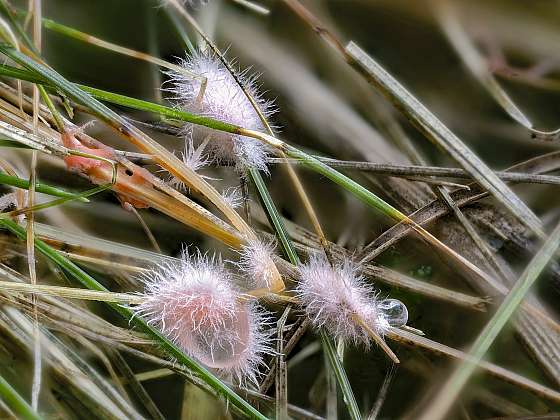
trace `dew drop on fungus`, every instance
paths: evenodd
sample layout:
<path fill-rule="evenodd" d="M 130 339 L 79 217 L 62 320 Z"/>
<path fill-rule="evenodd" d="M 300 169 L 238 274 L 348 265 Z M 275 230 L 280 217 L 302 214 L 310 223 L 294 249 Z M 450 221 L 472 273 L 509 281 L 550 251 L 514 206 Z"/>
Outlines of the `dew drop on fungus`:
<path fill-rule="evenodd" d="M 377 308 L 381 315 L 391 327 L 401 327 L 407 324 L 408 320 L 408 312 L 407 308 L 404 303 L 396 299 L 384 299 L 377 303 Z"/>

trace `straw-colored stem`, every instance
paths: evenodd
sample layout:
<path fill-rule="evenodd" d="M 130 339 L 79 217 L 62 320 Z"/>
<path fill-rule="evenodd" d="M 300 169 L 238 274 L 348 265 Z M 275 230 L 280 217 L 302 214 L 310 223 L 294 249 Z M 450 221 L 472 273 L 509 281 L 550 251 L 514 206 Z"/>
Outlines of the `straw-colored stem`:
<path fill-rule="evenodd" d="M 121 46 L 104 40 L 94 36 L 43 17 L 42 22 L 45 28 L 75 39 L 124 55 L 148 62 L 167 69 L 183 74 L 188 77 L 201 80 L 202 84 L 206 86 L 206 78 L 202 76 L 189 71 L 182 67 L 153 56 L 149 54 Z"/>
<path fill-rule="evenodd" d="M 33 316 L 33 362 L 32 399 L 32 408 L 37 411 L 41 388 L 42 378 L 42 355 L 38 316 L 37 299 L 34 295 L 32 298 Z M 35 240 L 34 225 L 34 212 L 26 213 L 27 224 L 26 241 L 28 268 L 30 280 L 32 285 L 37 285 L 36 262 L 34 240 Z M 33 43 L 37 51 L 41 51 L 42 45 L 41 27 L 40 23 L 42 15 L 42 7 L 41 0 L 29 0 L 29 4 L 33 4 Z M 29 188 L 28 192 L 27 203 L 29 207 L 34 207 L 37 176 L 38 152 L 34 149 L 31 160 Z M 39 84 L 33 84 L 33 134 L 38 135 L 40 99 Z"/>
<path fill-rule="evenodd" d="M 359 316 L 356 315 L 353 317 L 355 322 L 362 326 L 367 333 L 374 342 L 379 345 L 386 354 L 394 363 L 398 364 L 401 362 L 396 355 L 386 343 L 380 335 L 372 329 L 368 323 Z"/>
<path fill-rule="evenodd" d="M 107 302 L 129 304 L 140 304 L 144 302 L 146 298 L 140 295 L 135 295 L 124 293 L 117 293 L 67 287 L 22 283 L 18 283 L 7 281 L 0 281 L 0 292 L 19 293 L 53 296 L 75 299 Z"/>

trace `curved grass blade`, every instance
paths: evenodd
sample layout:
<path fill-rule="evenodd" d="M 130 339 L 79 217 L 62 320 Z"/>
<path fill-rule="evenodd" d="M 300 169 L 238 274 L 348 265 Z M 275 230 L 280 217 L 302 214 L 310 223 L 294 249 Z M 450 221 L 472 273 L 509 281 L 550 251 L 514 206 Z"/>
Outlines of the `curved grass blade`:
<path fill-rule="evenodd" d="M 76 194 L 71 193 L 59 188 L 51 186 L 47 184 L 40 183 L 36 183 L 35 188 L 36 191 L 42 193 L 58 197 L 73 199 L 84 202 L 90 202 L 86 197 L 80 197 Z M 8 175 L 4 173 L 0 172 L 0 184 L 9 185 L 18 188 L 25 189 L 29 189 L 29 181 L 18 177 Z"/>
<path fill-rule="evenodd" d="M 420 420 L 439 420 L 445 417 L 454 402 L 482 359 L 501 331 L 520 305 L 532 286 L 555 253 L 560 245 L 560 224 L 559 224 L 529 264 L 508 294 L 500 306 L 474 343 L 469 354 L 469 358 L 464 360 L 462 364 L 457 368 L 443 386 L 439 394 Z"/>
<path fill-rule="evenodd" d="M 196 361 L 188 356 L 158 330 L 149 324 L 141 317 L 135 316 L 132 310 L 114 303 L 107 303 L 111 308 L 152 337 L 169 355 L 192 370 L 197 376 L 211 387 L 218 393 L 222 395 L 248 417 L 255 419 L 266 420 L 266 417 L 244 400 L 210 372 Z M 76 280 L 89 289 L 106 292 L 106 288 L 82 269 L 39 239 L 35 239 L 35 246 L 40 253 L 65 270 Z M 21 239 L 25 239 L 25 229 L 10 219 L 1 217 L 0 224 L 12 232 Z"/>
<path fill-rule="evenodd" d="M 443 32 L 446 36 L 449 42 L 455 50 L 465 66 L 471 73 L 510 117 L 531 132 L 532 137 L 547 141 L 557 141 L 560 135 L 560 128 L 550 131 L 543 131 L 535 129 L 534 125 L 529 119 L 518 107 L 497 80 L 490 70 L 485 58 L 480 54 L 473 42 L 463 28 L 460 23 L 456 12 L 451 4 L 447 2 L 439 2 L 436 7 L 436 15 Z"/>
<path fill-rule="evenodd" d="M 497 177 L 493 171 L 433 114 L 370 56 L 353 42 L 349 42 L 344 51 L 353 60 L 350 64 L 372 84 L 377 88 L 431 140 L 443 148 L 450 155 L 467 171 L 472 174 L 473 178 L 492 194 L 496 199 L 504 205 L 525 225 L 541 238 L 545 237 L 540 220 L 524 202 L 501 180 Z"/>
<path fill-rule="evenodd" d="M 19 418 L 27 420 L 40 420 L 41 418 L 31 407 L 4 378 L 0 375 L 0 394 L 3 401 L 7 404 L 9 408 L 13 410 L 15 414 L 17 414 Z"/>

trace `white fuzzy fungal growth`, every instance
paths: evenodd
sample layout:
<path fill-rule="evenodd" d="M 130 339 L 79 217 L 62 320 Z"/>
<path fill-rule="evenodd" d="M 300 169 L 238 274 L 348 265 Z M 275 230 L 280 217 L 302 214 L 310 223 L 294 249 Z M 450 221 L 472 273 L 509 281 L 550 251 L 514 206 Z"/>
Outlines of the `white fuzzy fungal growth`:
<path fill-rule="evenodd" d="M 207 145 L 206 141 L 202 143 L 197 147 L 194 146 L 192 139 L 187 139 L 185 142 L 185 146 L 182 155 L 182 159 L 184 164 L 196 172 L 209 164 L 210 160 L 207 155 L 204 154 L 204 150 Z"/>
<path fill-rule="evenodd" d="M 371 337 L 361 323 L 367 324 L 373 331 L 382 337 L 389 324 L 377 306 L 377 296 L 373 289 L 365 283 L 365 278 L 358 273 L 354 264 L 348 261 L 332 267 L 324 257 L 312 256 L 307 263 L 298 267 L 301 277 L 297 289 L 297 294 L 306 313 L 315 328 L 325 328 L 330 335 L 337 339 L 356 344 L 361 343 L 369 347 Z"/>
<path fill-rule="evenodd" d="M 184 165 L 196 172 L 208 165 L 210 162 L 210 158 L 203 153 L 207 145 L 207 141 L 206 140 L 197 146 L 194 146 L 192 138 L 185 139 L 184 151 L 180 154 Z M 177 177 L 170 175 L 168 181 L 170 185 L 177 189 L 183 190 L 186 189 L 185 183 Z M 202 175 L 204 179 L 209 177 Z"/>
<path fill-rule="evenodd" d="M 243 203 L 243 197 L 240 188 L 236 187 L 229 187 L 223 191 L 221 195 L 224 201 L 230 206 L 235 209 L 240 208 Z"/>
<path fill-rule="evenodd" d="M 241 382 L 247 380 L 256 383 L 259 368 L 263 364 L 263 354 L 272 352 L 270 345 L 270 337 L 264 328 L 267 322 L 264 312 L 255 304 L 241 298 L 240 293 L 232 286 L 230 275 L 223 265 L 214 258 L 200 255 L 190 256 L 185 251 L 177 263 L 163 263 L 144 276 L 146 300 L 135 308 L 135 312 L 157 327 L 171 340 L 188 354 L 209 367 L 236 378 Z"/>
<path fill-rule="evenodd" d="M 240 251 L 240 258 L 237 264 L 241 271 L 245 273 L 249 282 L 249 286 L 254 289 L 269 288 L 274 284 L 274 272 L 271 271 L 271 263 L 274 251 L 274 242 L 265 242 L 258 240 L 251 240 L 248 244 L 243 246 Z"/>
<path fill-rule="evenodd" d="M 258 114 L 235 79 L 218 58 L 201 52 L 198 52 L 180 61 L 180 65 L 190 72 L 206 78 L 207 82 L 206 89 L 201 92 L 202 78 L 191 78 L 183 74 L 169 71 L 171 87 L 164 89 L 174 94 L 173 98 L 180 107 L 189 112 L 209 117 L 250 129 L 262 131 L 264 128 Z M 183 130 L 186 138 L 194 138 L 198 141 L 211 134 L 211 139 L 207 147 L 217 162 L 235 163 L 240 171 L 246 167 L 252 167 L 261 170 L 266 170 L 268 150 L 266 146 L 255 139 L 209 129 L 204 127 L 187 124 Z M 272 104 L 262 98 L 256 87 L 256 78 L 243 72 L 237 76 L 250 94 L 255 100 L 263 114 L 267 117 L 273 113 Z"/>

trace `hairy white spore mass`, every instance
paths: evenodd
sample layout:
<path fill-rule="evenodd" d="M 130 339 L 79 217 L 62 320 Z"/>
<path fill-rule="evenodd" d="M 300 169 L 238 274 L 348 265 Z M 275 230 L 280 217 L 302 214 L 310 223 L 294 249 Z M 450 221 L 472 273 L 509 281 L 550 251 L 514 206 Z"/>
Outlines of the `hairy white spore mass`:
<path fill-rule="evenodd" d="M 374 289 L 367 284 L 364 277 L 360 275 L 352 262 L 346 261 L 332 267 L 324 257 L 312 256 L 308 262 L 299 266 L 300 281 L 296 290 L 302 306 L 316 329 L 323 328 L 336 339 L 357 344 L 362 343 L 369 347 L 370 337 L 368 333 L 358 320 L 362 320 L 374 331 L 382 336 L 389 325 L 381 312 L 377 309 L 377 298 Z"/>
<path fill-rule="evenodd" d="M 241 271 L 245 274 L 248 281 L 248 285 L 252 288 L 256 289 L 265 288 L 270 288 L 274 281 L 274 273 L 271 269 L 271 263 L 274 252 L 274 242 L 265 242 L 256 239 L 243 246 L 239 252 L 240 258 L 237 265 Z"/>
<path fill-rule="evenodd" d="M 193 78 L 177 72 L 169 72 L 171 87 L 164 89 L 172 93 L 177 105 L 186 111 L 216 119 L 246 128 L 260 131 L 265 130 L 260 117 L 236 80 L 217 57 L 202 52 L 198 52 L 180 61 L 180 65 L 190 72 L 205 78 L 207 82 L 206 89 L 201 94 L 202 78 Z M 187 139 L 193 138 L 200 142 L 211 133 L 211 138 L 208 144 L 208 148 L 215 160 L 236 164 L 240 170 L 247 167 L 251 167 L 267 171 L 266 167 L 268 152 L 267 146 L 252 138 L 214 130 L 205 127 L 186 124 L 183 131 Z M 246 71 L 237 76 L 250 95 L 255 99 L 261 112 L 267 117 L 274 113 L 272 103 L 263 99 L 256 86 L 256 77 L 247 75 Z"/>
<path fill-rule="evenodd" d="M 225 202 L 233 208 L 236 209 L 240 207 L 243 203 L 243 198 L 241 190 L 239 187 L 230 187 L 222 191 L 221 195 Z"/>
<path fill-rule="evenodd" d="M 181 158 L 185 166 L 186 166 L 196 172 L 208 165 L 211 160 L 204 152 L 207 143 L 203 142 L 197 146 L 194 145 L 191 137 L 185 140 L 184 149 L 181 154 Z M 168 181 L 169 184 L 175 188 L 181 190 L 185 190 L 186 186 L 184 182 L 175 176 L 170 175 Z M 208 178 L 206 175 L 200 175 L 204 178 Z"/>
<path fill-rule="evenodd" d="M 137 314 L 146 318 L 149 323 L 157 327 L 171 340 L 188 354 L 209 367 L 236 378 L 241 382 L 246 380 L 256 383 L 259 372 L 259 367 L 263 365 L 263 355 L 272 352 L 270 345 L 270 334 L 266 332 L 267 318 L 264 311 L 255 303 L 240 299 L 240 294 L 232 285 L 230 275 L 221 262 L 199 254 L 191 256 L 184 252 L 178 263 L 166 262 L 161 264 L 144 276 L 146 300 L 134 309 Z"/>

